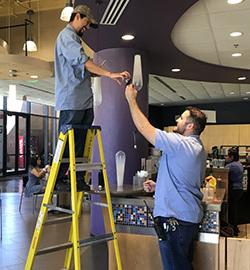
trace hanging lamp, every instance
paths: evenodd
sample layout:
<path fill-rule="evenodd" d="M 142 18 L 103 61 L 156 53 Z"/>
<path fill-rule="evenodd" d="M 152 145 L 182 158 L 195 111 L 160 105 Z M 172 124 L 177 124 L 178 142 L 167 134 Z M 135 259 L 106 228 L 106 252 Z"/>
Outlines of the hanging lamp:
<path fill-rule="evenodd" d="M 64 8 L 61 13 L 60 18 L 63 21 L 69 22 L 71 15 L 74 9 L 73 7 L 73 3 L 72 0 L 68 0 L 66 3 L 65 7 Z"/>
<path fill-rule="evenodd" d="M 28 27 L 27 39 L 26 40 L 23 47 L 23 51 L 33 52 L 37 51 L 37 46 L 33 39 L 32 34 L 32 27 L 33 23 L 31 19 L 31 16 L 34 15 L 34 11 L 30 9 L 26 13 L 28 16 L 30 18 L 25 20 L 26 27 Z"/>

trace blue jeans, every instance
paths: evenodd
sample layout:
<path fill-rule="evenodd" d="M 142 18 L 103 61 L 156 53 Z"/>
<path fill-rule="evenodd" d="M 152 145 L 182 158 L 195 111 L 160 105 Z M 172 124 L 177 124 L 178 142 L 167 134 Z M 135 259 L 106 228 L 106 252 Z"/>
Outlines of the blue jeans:
<path fill-rule="evenodd" d="M 63 126 L 66 125 L 78 125 L 91 126 L 93 122 L 94 118 L 94 113 L 93 108 L 89 108 L 91 109 L 81 110 L 68 110 L 60 111 L 59 126 L 59 132 L 60 132 Z M 75 129 L 74 133 L 75 143 L 75 153 L 76 157 L 83 157 L 86 135 L 86 130 L 83 130 Z M 57 181 L 59 181 L 64 177 L 66 172 L 68 169 L 68 164 L 64 163 L 62 163 L 59 171 Z M 63 156 L 63 158 L 68 158 L 69 156 L 69 145 L 68 140 L 67 142 Z M 77 172 L 77 178 L 82 179 L 84 174 L 83 172 Z"/>
<path fill-rule="evenodd" d="M 175 231 L 166 232 L 166 240 L 162 241 L 159 241 L 160 250 L 163 267 L 164 270 L 189 270 L 193 269 L 192 265 L 193 253 L 193 243 L 196 237 L 198 230 L 198 224 L 191 223 L 178 220 L 180 226 L 177 226 Z"/>

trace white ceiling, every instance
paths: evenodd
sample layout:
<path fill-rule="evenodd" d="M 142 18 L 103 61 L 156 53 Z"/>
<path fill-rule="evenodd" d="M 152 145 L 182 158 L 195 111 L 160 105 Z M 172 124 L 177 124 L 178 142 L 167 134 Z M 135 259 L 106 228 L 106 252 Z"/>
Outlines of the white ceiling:
<path fill-rule="evenodd" d="M 200 0 L 187 11 L 179 20 L 175 26 L 172 33 L 172 38 L 173 42 L 178 49 L 187 55 L 202 61 L 214 64 L 239 68 L 250 69 L 250 33 L 249 29 L 250 17 L 250 1 L 246 0 L 237 5 L 229 5 L 226 0 Z M 174 93 L 161 83 L 155 79 L 155 75 L 151 75 L 149 82 L 149 104 L 168 105 L 192 103 L 209 103 L 223 101 L 233 101 L 250 100 L 250 84 L 233 84 L 202 82 L 159 77 L 177 92 Z M 235 31 L 243 32 L 242 36 L 233 38 L 229 34 Z M 236 52 L 242 52 L 242 57 L 232 57 L 231 55 Z M 183 96 L 185 100 L 179 97 Z M 243 71 L 242 76 L 245 76 Z"/>
<path fill-rule="evenodd" d="M 201 0 L 185 13 L 177 23 L 172 33 L 172 39 L 177 48 L 186 54 L 192 57 L 207 62 L 227 66 L 250 69 L 250 35 L 249 31 L 250 13 L 250 1 L 246 0 L 242 3 L 238 5 L 228 5 L 225 0 Z M 230 84 L 201 82 L 168 78 L 150 74 L 149 80 L 149 103 L 157 105 L 175 105 L 193 103 L 209 103 L 221 101 L 245 100 L 250 98 L 250 85 L 244 84 Z M 0 80 L 0 95 L 7 95 L 8 91 L 8 85 L 15 83 L 17 86 L 17 95 L 20 99 L 23 96 L 28 96 L 28 100 L 51 105 L 54 105 L 54 78 L 30 81 L 6 80 Z M 244 33 L 241 37 L 233 38 L 228 35 L 233 31 L 240 31 Z M 244 56 L 237 58 L 232 58 L 231 53 L 238 51 L 242 52 Z M 47 1 L 46 4 L 49 9 L 49 3 L 55 1 Z M 235 48 L 234 44 L 238 44 L 237 49 Z M 38 3 L 43 1 L 34 1 Z"/>

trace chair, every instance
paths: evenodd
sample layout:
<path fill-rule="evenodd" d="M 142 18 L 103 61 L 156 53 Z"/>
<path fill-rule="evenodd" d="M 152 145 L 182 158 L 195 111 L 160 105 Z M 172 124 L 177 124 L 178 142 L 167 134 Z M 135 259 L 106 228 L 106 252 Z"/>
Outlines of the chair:
<path fill-rule="evenodd" d="M 24 175 L 22 178 L 23 182 L 22 186 L 22 190 L 19 204 L 19 211 L 21 214 L 21 210 L 23 198 L 25 190 L 25 188 L 29 179 L 28 175 Z M 37 197 L 44 194 L 44 192 L 39 192 L 31 194 L 33 195 L 33 213 L 35 212 L 37 204 Z"/>

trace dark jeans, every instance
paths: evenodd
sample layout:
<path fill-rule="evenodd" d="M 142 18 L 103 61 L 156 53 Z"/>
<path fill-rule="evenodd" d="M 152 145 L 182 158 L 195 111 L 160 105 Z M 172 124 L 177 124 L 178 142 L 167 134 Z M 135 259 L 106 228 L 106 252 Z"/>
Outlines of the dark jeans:
<path fill-rule="evenodd" d="M 239 203 L 243 195 L 243 190 L 241 189 L 237 189 L 235 190 L 230 190 L 229 193 L 229 223 L 232 224 L 235 229 L 239 223 L 238 213 L 239 211 Z"/>
<path fill-rule="evenodd" d="M 78 125 L 91 126 L 93 122 L 94 118 L 94 113 L 92 107 L 91 109 L 81 110 L 68 110 L 60 111 L 59 126 L 59 132 L 60 132 L 63 126 L 66 125 Z M 83 157 L 86 136 L 87 130 L 74 129 L 75 147 L 75 153 L 76 157 Z M 68 164 L 62 163 L 60 167 L 60 168 L 57 179 L 59 181 L 64 178 L 65 175 L 68 169 Z M 68 140 L 67 142 L 64 153 L 63 158 L 68 158 L 69 156 L 69 147 Z M 82 178 L 83 178 L 83 172 L 78 172 L 77 175 L 77 179 Z"/>
<path fill-rule="evenodd" d="M 175 231 L 166 232 L 166 240 L 162 241 L 159 241 L 160 251 L 164 270 L 189 270 L 193 269 L 192 267 L 193 251 L 193 244 L 198 232 L 198 224 L 191 223 L 178 220 L 180 226 L 177 226 Z"/>

